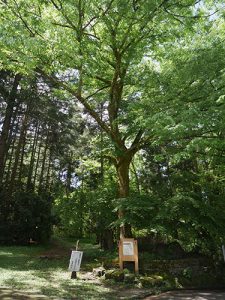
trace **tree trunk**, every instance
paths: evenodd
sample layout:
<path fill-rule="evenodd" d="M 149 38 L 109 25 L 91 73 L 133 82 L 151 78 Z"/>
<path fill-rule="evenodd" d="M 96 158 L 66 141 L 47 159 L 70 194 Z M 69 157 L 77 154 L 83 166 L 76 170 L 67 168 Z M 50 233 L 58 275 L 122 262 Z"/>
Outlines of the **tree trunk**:
<path fill-rule="evenodd" d="M 70 155 L 69 159 L 68 157 L 67 169 L 66 184 L 66 193 L 67 197 L 69 195 L 71 191 L 72 175 L 73 170 L 72 165 L 72 155 Z"/>
<path fill-rule="evenodd" d="M 19 112 L 20 104 L 20 103 L 18 100 L 16 104 L 15 102 L 14 110 L 10 126 L 10 129 L 7 142 L 7 146 L 5 160 L 5 165 L 8 159 L 10 148 L 14 147 L 16 138 L 19 131 L 20 121 L 21 117 L 20 119 L 18 112 Z M 6 164 L 5 167 L 6 169 Z"/>
<path fill-rule="evenodd" d="M 13 114 L 13 111 L 17 94 L 17 91 L 19 83 L 21 79 L 21 76 L 17 74 L 18 75 L 15 75 L 13 86 L 11 91 L 7 102 L 7 106 L 1 134 L 0 137 L 0 183 L 1 185 L 4 173 L 5 159 L 7 151 L 7 143 L 10 129 L 10 125 Z"/>
<path fill-rule="evenodd" d="M 26 137 L 28 124 L 29 116 L 29 110 L 28 107 L 23 118 L 20 134 L 18 143 L 16 148 L 15 155 L 15 159 L 14 164 L 12 170 L 10 182 L 9 187 L 9 194 L 11 195 L 13 192 L 14 191 L 17 174 L 20 157 L 23 155 L 22 150 L 23 152 L 25 141 L 26 143 Z"/>
<path fill-rule="evenodd" d="M 37 157 L 35 169 L 33 183 L 33 187 L 35 191 L 36 182 L 38 174 L 38 169 L 40 161 L 41 152 L 42 146 L 42 135 L 41 135 L 39 144 L 38 148 L 39 146 Z"/>
<path fill-rule="evenodd" d="M 130 182 L 129 175 L 129 167 L 132 160 L 133 155 L 125 153 L 124 155 L 117 158 L 116 171 L 117 169 L 118 182 L 119 186 L 118 195 L 119 198 L 127 198 L 129 195 L 129 180 Z M 132 236 L 130 224 L 125 224 L 120 227 L 120 238 L 128 237 Z M 120 209 L 118 213 L 120 219 L 124 217 L 124 211 Z"/>
<path fill-rule="evenodd" d="M 21 155 L 19 168 L 18 183 L 20 186 L 21 188 L 22 186 L 22 178 L 24 170 L 24 159 L 25 153 L 26 139 L 26 135 L 25 135 L 23 144 L 22 146 Z"/>
<path fill-rule="evenodd" d="M 139 195 L 141 194 L 141 186 L 139 180 L 139 179 L 135 166 L 136 165 L 132 162 L 133 173 L 135 177 L 135 181 L 137 190 Z"/>
<path fill-rule="evenodd" d="M 112 250 L 114 245 L 114 237 L 113 230 L 111 229 L 105 229 L 102 234 L 100 240 L 100 244 L 102 249 L 107 250 Z"/>
<path fill-rule="evenodd" d="M 39 181 L 39 189 L 38 187 L 39 194 L 42 190 L 43 188 L 43 183 L 44 173 L 46 169 L 45 167 L 47 155 L 47 151 L 49 146 L 49 132 L 48 130 L 46 138 L 44 151 L 42 160 L 41 171 Z"/>
<path fill-rule="evenodd" d="M 49 154 L 48 161 L 48 165 L 46 174 L 45 187 L 45 191 L 50 191 L 50 181 L 51 165 L 51 151 Z"/>
<path fill-rule="evenodd" d="M 6 164 L 8 160 L 8 165 L 5 165 L 5 178 L 3 178 L 5 187 L 9 187 L 8 186 L 10 182 L 10 178 L 12 166 L 13 164 L 14 154 L 16 150 L 16 144 L 17 136 L 19 132 L 20 122 L 20 118 L 18 118 L 12 122 L 15 123 L 16 121 L 16 125 L 13 131 L 13 132 L 10 133 L 10 139 L 8 142 L 8 146 L 9 150 L 7 152 L 5 164 Z M 7 170 L 6 168 L 7 166 Z"/>
<path fill-rule="evenodd" d="M 103 130 L 101 126 L 100 129 L 100 178 L 102 185 L 104 182 L 104 165 L 103 150 L 103 146 L 104 148 L 103 143 L 104 143 L 103 136 Z M 101 103 L 101 122 L 103 119 L 103 103 Z"/>
<path fill-rule="evenodd" d="M 34 186 L 32 186 L 32 177 L 34 168 L 35 160 L 36 149 L 37 147 L 39 132 L 39 124 L 37 123 L 35 130 L 35 132 L 33 140 L 31 155 L 31 157 L 29 165 L 29 169 L 28 173 L 26 189 L 27 191 L 32 190 L 34 190 Z"/>

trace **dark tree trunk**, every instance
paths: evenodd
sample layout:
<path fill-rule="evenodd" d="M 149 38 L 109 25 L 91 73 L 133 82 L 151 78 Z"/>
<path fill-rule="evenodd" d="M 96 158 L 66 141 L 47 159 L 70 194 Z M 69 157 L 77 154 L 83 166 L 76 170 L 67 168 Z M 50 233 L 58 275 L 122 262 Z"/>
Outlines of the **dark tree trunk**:
<path fill-rule="evenodd" d="M 100 129 L 100 154 L 101 152 L 100 157 L 100 179 L 103 184 L 104 180 L 104 164 L 103 149 L 104 145 L 103 144 L 104 140 L 103 142 L 103 130 L 101 126 Z M 101 120 L 103 120 L 103 104 L 101 104 Z"/>
<path fill-rule="evenodd" d="M 112 250 L 114 245 L 114 233 L 112 229 L 105 229 L 100 238 L 100 245 L 102 249 L 107 250 Z"/>
<path fill-rule="evenodd" d="M 25 152 L 26 140 L 26 132 L 24 138 L 24 139 L 21 152 L 20 163 L 19 168 L 18 183 L 21 187 L 22 185 L 22 179 L 24 168 L 24 163 L 23 165 Z"/>
<path fill-rule="evenodd" d="M 28 175 L 27 180 L 27 184 L 26 189 L 27 191 L 32 189 L 33 191 L 34 187 L 32 187 L 32 178 L 34 166 L 35 161 L 35 157 L 37 145 L 38 139 L 39 130 L 39 126 L 37 123 L 36 127 L 33 142 L 31 156 L 29 167 Z"/>
<path fill-rule="evenodd" d="M 67 197 L 71 191 L 71 187 L 72 175 L 72 163 L 70 160 L 67 165 L 67 170 L 66 185 L 66 191 Z"/>
<path fill-rule="evenodd" d="M 43 182 L 44 174 L 46 168 L 45 168 L 47 153 L 49 141 L 49 131 L 47 132 L 47 136 L 46 138 L 44 151 L 42 159 L 41 171 L 39 179 L 39 187 L 38 189 L 40 193 L 41 191 L 43 186 Z"/>
<path fill-rule="evenodd" d="M 17 93 L 19 83 L 21 79 L 21 76 L 17 74 L 18 75 L 15 75 L 13 86 L 8 98 L 6 110 L 5 117 L 3 124 L 2 131 L 0 137 L 0 185 L 2 184 L 3 174 L 4 176 L 5 158 L 8 150 L 7 143 L 9 135 L 10 127 L 11 120 L 13 115 L 13 111 L 15 104 Z"/>
<path fill-rule="evenodd" d="M 51 165 L 51 154 L 50 152 L 48 160 L 48 164 L 46 176 L 46 180 L 45 189 L 46 191 L 50 191 L 50 181 Z"/>
<path fill-rule="evenodd" d="M 15 155 L 14 165 L 13 166 L 11 176 L 9 187 L 9 194 L 12 194 L 14 190 L 17 176 L 18 167 L 20 158 L 23 154 L 21 150 L 23 150 L 26 139 L 27 130 L 29 115 L 29 110 L 27 109 L 23 118 L 20 134 L 18 143 L 16 148 Z"/>
<path fill-rule="evenodd" d="M 35 168 L 33 183 L 34 189 L 35 189 L 37 177 L 38 175 L 38 170 L 40 159 L 41 154 L 42 142 L 42 135 L 39 143 L 39 146 L 37 158 Z"/>
<path fill-rule="evenodd" d="M 6 170 L 5 172 L 4 184 L 7 188 L 10 182 L 11 169 L 13 164 L 14 155 L 16 148 L 15 144 L 16 146 L 17 135 L 19 131 L 19 124 L 20 126 L 19 118 L 17 118 L 16 126 L 15 127 L 14 131 L 10 133 L 10 140 L 8 144 L 10 144 L 10 147 L 6 157 L 6 163 L 8 160 L 7 171 Z M 6 169 L 6 167 L 5 165 L 5 171 Z M 16 119 L 15 120 L 16 122 Z"/>
<path fill-rule="evenodd" d="M 14 107 L 16 106 L 16 108 L 13 113 L 12 121 L 11 122 L 9 134 L 7 144 L 7 149 L 6 153 L 5 162 L 5 164 L 8 158 L 9 152 L 9 151 L 13 143 L 13 147 L 15 144 L 16 137 L 19 130 L 20 120 L 20 118 L 18 114 L 20 106 L 20 104 L 21 103 L 17 102 Z"/>

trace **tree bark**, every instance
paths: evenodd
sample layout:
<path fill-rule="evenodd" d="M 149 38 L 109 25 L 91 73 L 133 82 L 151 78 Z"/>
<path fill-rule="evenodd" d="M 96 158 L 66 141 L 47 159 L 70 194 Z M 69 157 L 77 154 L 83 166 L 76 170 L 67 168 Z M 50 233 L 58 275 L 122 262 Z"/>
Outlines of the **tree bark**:
<path fill-rule="evenodd" d="M 67 197 L 69 195 L 71 191 L 72 175 L 73 170 L 72 163 L 73 165 L 72 158 L 72 154 L 71 152 L 68 158 L 67 167 L 66 185 L 66 193 Z"/>
<path fill-rule="evenodd" d="M 32 186 L 32 177 L 34 168 L 35 160 L 36 149 L 37 147 L 39 132 L 39 124 L 37 123 L 36 125 L 35 132 L 33 140 L 32 148 L 31 157 L 29 165 L 29 169 L 28 173 L 26 189 L 27 191 L 35 189 L 34 188 L 34 186 Z"/>
<path fill-rule="evenodd" d="M 135 166 L 136 165 L 132 162 L 133 173 L 135 177 L 136 186 L 139 196 L 141 193 L 141 187 L 137 172 Z"/>
<path fill-rule="evenodd" d="M 37 177 L 38 175 L 38 170 L 40 159 L 42 146 L 42 142 L 43 138 L 41 134 L 40 139 L 40 141 L 38 147 L 38 152 L 36 162 L 34 174 L 33 185 L 34 190 L 35 190 Z"/>
<path fill-rule="evenodd" d="M 8 143 L 7 148 L 8 148 L 7 153 L 5 160 L 5 177 L 3 176 L 4 187 L 5 186 L 7 188 L 10 182 L 10 178 L 12 166 L 13 164 L 14 154 L 16 150 L 16 144 L 17 136 L 19 132 L 20 122 L 21 117 L 17 117 L 17 119 L 14 115 L 14 117 L 13 124 L 16 123 L 15 129 L 11 128 L 10 136 L 7 145 Z M 18 109 L 17 107 L 17 112 L 15 112 L 16 114 L 17 116 Z M 7 161 L 8 161 L 8 165 L 7 165 Z M 7 171 L 6 168 L 6 166 L 7 167 Z"/>
<path fill-rule="evenodd" d="M 102 249 L 107 250 L 111 250 L 113 249 L 114 241 L 114 237 L 113 230 L 111 229 L 105 229 L 102 234 L 100 240 L 100 244 Z"/>
<path fill-rule="evenodd" d="M 21 150 L 23 150 L 26 139 L 27 130 L 29 117 L 29 109 L 27 106 L 27 109 L 23 118 L 19 139 L 16 149 L 15 154 L 15 159 L 14 164 L 12 170 L 10 182 L 9 187 L 9 194 L 11 195 L 13 192 L 14 191 L 17 174 L 19 162 L 20 158 L 23 154 Z"/>
<path fill-rule="evenodd" d="M 4 175 L 5 159 L 8 147 L 7 146 L 8 136 L 9 138 L 10 125 L 13 114 L 13 111 L 17 94 L 17 92 L 20 80 L 21 80 L 21 76 L 19 74 L 15 75 L 13 86 L 8 98 L 6 110 L 5 117 L 3 124 L 2 131 L 0 137 L 0 184 L 2 183 L 3 175 Z"/>
<path fill-rule="evenodd" d="M 129 153 L 125 153 L 124 155 L 117 158 L 116 171 L 117 169 L 118 183 L 119 188 L 118 191 L 118 197 L 121 198 L 125 198 L 129 197 L 129 180 L 130 182 L 129 175 L 129 169 L 133 156 Z M 120 238 L 129 237 L 133 236 L 132 235 L 131 228 L 130 224 L 125 224 L 121 226 L 120 227 Z M 119 218 L 121 219 L 124 217 L 124 213 L 122 209 L 120 209 L 118 213 Z"/>
<path fill-rule="evenodd" d="M 47 152 L 49 145 L 49 130 L 48 130 L 46 138 L 44 151 L 42 160 L 41 171 L 39 180 L 39 184 L 38 191 L 41 192 L 43 187 L 43 183 L 44 173 L 46 169 L 45 166 L 47 156 Z"/>
<path fill-rule="evenodd" d="M 22 185 L 22 179 L 24 168 L 24 159 L 25 153 L 26 139 L 26 135 L 25 135 L 21 151 L 21 154 L 19 166 L 18 184 L 19 184 L 21 188 Z"/>

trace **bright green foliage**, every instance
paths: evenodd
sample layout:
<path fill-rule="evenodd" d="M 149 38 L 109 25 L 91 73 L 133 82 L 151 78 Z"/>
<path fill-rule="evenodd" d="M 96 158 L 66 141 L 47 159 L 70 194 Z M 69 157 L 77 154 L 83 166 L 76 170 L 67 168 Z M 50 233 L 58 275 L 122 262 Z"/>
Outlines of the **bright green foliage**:
<path fill-rule="evenodd" d="M 63 232 L 66 236 L 75 237 L 82 237 L 84 233 L 88 231 L 87 224 L 88 226 L 89 221 L 88 208 L 88 204 L 86 198 L 86 194 L 79 192 L 78 193 L 74 192 L 66 196 L 59 197 L 55 201 L 54 211 L 56 215 L 59 218 L 57 226 L 59 231 Z"/>
<path fill-rule="evenodd" d="M 83 191 L 74 192 L 67 196 L 59 197 L 55 202 L 54 210 L 56 214 L 59 218 L 58 228 L 61 233 L 65 234 L 72 237 L 81 237 L 88 234 L 96 234 L 97 240 L 102 241 L 106 238 L 104 235 L 106 231 L 111 230 L 112 224 L 116 219 L 116 213 L 112 213 L 115 207 L 116 187 L 112 184 L 106 184 L 102 187 L 100 187 L 91 191 L 86 190 L 82 192 Z"/>

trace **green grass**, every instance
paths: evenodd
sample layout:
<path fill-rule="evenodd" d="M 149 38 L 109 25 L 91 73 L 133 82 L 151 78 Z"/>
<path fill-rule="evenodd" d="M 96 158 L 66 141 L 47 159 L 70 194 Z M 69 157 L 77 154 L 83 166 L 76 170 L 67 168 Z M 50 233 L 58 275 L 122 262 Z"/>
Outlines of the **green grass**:
<path fill-rule="evenodd" d="M 120 283 L 106 280 L 91 279 L 86 275 L 95 267 L 101 266 L 102 262 L 111 264 L 118 256 L 117 251 L 111 252 L 102 250 L 90 240 L 81 240 L 79 247 L 84 253 L 80 272 L 77 280 L 70 280 L 71 273 L 68 270 L 71 249 L 75 247 L 76 241 L 65 239 L 60 239 L 52 241 L 51 245 L 22 247 L 15 246 L 9 247 L 4 246 L 0 247 L 0 299 L 12 299 L 16 300 L 35 299 L 42 299 L 38 296 L 44 296 L 48 299 L 95 300 L 141 299 L 130 296 L 136 293 L 145 292 L 144 289 L 134 289 L 135 285 L 128 286 L 124 283 Z M 151 287 L 150 292 L 166 289 L 177 288 L 184 286 L 202 287 L 207 281 L 207 286 L 217 286 L 219 282 L 217 278 L 220 277 L 218 272 L 215 278 L 209 274 L 204 272 L 199 275 L 191 272 L 188 272 L 178 277 L 164 273 L 165 284 L 159 287 Z M 140 257 L 145 264 L 149 263 L 152 267 L 154 261 L 151 254 L 140 254 Z M 46 256 L 47 253 L 53 259 L 40 258 L 40 256 Z M 164 260 L 159 262 L 161 267 L 164 262 Z M 164 269 L 168 269 L 167 264 Z M 209 272 L 213 274 L 216 272 Z"/>
<path fill-rule="evenodd" d="M 2 289 L 18 290 L 23 293 L 31 293 L 37 295 L 44 295 L 48 298 L 59 299 L 94 299 L 98 300 L 105 299 L 119 299 L 115 291 L 115 287 L 111 286 L 107 286 L 102 282 L 91 282 L 87 280 L 85 281 L 80 279 L 71 281 L 68 269 L 70 250 L 74 243 L 70 241 L 62 240 L 60 247 L 57 250 L 55 244 L 43 247 L 39 246 L 19 247 L 15 246 L 9 247 L 4 246 L 0 247 L 0 285 Z M 101 265 L 102 257 L 114 258 L 115 253 L 107 253 L 107 255 L 96 246 L 86 241 L 80 243 L 80 249 L 84 250 L 84 258 L 82 262 L 82 266 L 81 271 L 90 271 L 94 267 Z M 41 259 L 39 256 L 47 252 L 54 253 L 54 249 L 61 254 L 59 259 Z"/>

